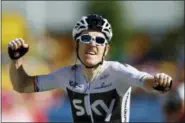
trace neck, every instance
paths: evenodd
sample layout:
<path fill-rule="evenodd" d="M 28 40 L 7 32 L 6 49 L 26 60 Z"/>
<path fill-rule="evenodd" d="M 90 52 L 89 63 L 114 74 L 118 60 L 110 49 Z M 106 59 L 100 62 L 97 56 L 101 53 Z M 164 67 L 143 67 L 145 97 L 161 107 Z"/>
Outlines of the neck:
<path fill-rule="evenodd" d="M 91 68 L 89 69 L 84 66 L 83 66 L 82 70 L 83 68 L 83 73 L 85 77 L 88 82 L 92 82 L 97 76 L 99 73 L 101 69 L 102 65 L 99 65 L 99 66 L 95 68 Z"/>

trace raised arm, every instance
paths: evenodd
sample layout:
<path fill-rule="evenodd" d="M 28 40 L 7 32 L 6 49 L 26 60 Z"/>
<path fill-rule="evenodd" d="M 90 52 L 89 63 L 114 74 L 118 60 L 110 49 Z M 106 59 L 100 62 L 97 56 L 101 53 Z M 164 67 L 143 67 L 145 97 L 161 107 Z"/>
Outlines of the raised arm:
<path fill-rule="evenodd" d="M 121 86 L 124 85 L 124 81 L 125 82 L 132 86 L 135 86 L 143 88 L 148 91 L 152 91 L 155 90 L 161 92 L 165 92 L 170 90 L 172 85 L 172 78 L 168 75 L 163 73 L 159 73 L 153 76 L 148 73 L 140 71 L 133 67 L 127 64 L 128 65 L 122 65 L 124 64 L 117 63 L 117 67 L 116 67 L 118 74 L 117 73 L 119 79 L 118 86 L 119 86 L 118 89 L 121 90 Z"/>
<path fill-rule="evenodd" d="M 28 44 L 24 43 L 24 40 L 20 38 L 17 38 L 17 39 L 10 41 L 8 45 L 8 52 L 11 59 L 10 67 L 9 72 L 11 82 L 15 91 L 22 93 L 30 92 L 34 92 L 34 90 L 35 76 L 29 76 L 25 71 L 23 67 L 22 58 L 28 51 L 29 47 Z"/>
<path fill-rule="evenodd" d="M 13 86 L 13 89 L 18 92 L 22 93 L 35 92 L 35 82 L 36 84 L 35 80 L 36 76 L 29 76 L 25 71 L 21 62 L 22 58 L 18 59 L 20 60 L 12 60 L 10 64 L 10 66 L 9 73 L 11 82 Z"/>
<path fill-rule="evenodd" d="M 24 56 L 28 50 L 28 44 L 25 44 L 23 39 L 16 39 L 8 43 L 8 51 L 9 55 L 12 60 L 10 64 L 10 66 L 9 73 L 11 82 L 15 91 L 22 93 L 37 92 L 46 91 L 59 88 L 62 89 L 64 89 L 66 84 L 68 81 L 69 71 L 68 67 L 65 67 L 57 70 L 49 74 L 43 75 L 31 76 L 27 74 L 23 67 L 23 61 L 22 56 Z"/>

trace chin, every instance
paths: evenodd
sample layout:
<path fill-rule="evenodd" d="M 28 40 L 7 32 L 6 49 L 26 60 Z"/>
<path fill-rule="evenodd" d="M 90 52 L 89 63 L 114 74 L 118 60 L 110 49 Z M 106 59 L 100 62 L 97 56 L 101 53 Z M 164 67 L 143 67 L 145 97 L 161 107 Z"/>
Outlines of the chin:
<path fill-rule="evenodd" d="M 93 66 L 97 64 L 99 62 L 97 62 L 89 59 L 85 61 L 85 64 L 89 66 Z"/>

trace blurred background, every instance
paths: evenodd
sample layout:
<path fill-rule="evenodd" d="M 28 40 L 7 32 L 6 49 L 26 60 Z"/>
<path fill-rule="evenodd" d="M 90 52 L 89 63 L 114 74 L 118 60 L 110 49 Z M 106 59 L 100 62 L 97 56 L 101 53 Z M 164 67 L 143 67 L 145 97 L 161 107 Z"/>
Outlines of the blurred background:
<path fill-rule="evenodd" d="M 20 94 L 14 91 L 10 83 L 9 74 L 9 64 L 10 60 L 7 54 L 7 45 L 9 41 L 18 37 L 22 37 L 30 46 L 30 50 L 24 58 L 24 65 L 25 69 L 29 75 L 46 74 L 58 68 L 67 65 L 74 64 L 75 57 L 72 38 L 72 29 L 76 22 L 84 15 L 91 13 L 96 13 L 102 15 L 109 20 L 113 28 L 113 37 L 111 47 L 107 60 L 114 60 L 132 65 L 140 70 L 148 72 L 153 75 L 159 72 L 165 72 L 174 78 L 174 84 L 171 92 L 161 95 L 151 93 L 147 93 L 143 90 L 135 87 L 132 93 L 130 122 L 153 122 L 182 121 L 184 118 L 184 1 L 119 1 L 114 2 L 112 1 L 107 2 L 93 1 L 28 1 L 2 1 L 2 48 L 1 52 L 2 58 L 2 91 L 1 95 L 2 101 L 2 122 L 56 122 L 54 121 L 72 122 L 71 110 L 68 99 L 62 90 L 54 90 L 40 93 Z"/>

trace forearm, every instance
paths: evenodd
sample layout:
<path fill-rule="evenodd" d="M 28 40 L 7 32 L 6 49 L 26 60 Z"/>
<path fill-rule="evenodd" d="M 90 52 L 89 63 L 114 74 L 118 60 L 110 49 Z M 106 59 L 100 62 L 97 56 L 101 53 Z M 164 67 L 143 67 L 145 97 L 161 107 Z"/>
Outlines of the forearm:
<path fill-rule="evenodd" d="M 15 90 L 19 92 L 30 92 L 34 91 L 33 83 L 34 81 L 34 77 L 29 76 L 25 71 L 22 64 L 22 60 L 20 57 L 20 59 L 15 61 L 13 60 L 11 61 L 10 66 L 9 75 L 10 73 L 10 79 L 14 89 Z"/>
<path fill-rule="evenodd" d="M 152 90 L 153 89 L 153 85 L 155 81 L 154 76 L 151 75 L 144 78 L 144 88 L 146 88 L 148 90 Z"/>

